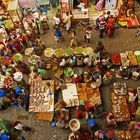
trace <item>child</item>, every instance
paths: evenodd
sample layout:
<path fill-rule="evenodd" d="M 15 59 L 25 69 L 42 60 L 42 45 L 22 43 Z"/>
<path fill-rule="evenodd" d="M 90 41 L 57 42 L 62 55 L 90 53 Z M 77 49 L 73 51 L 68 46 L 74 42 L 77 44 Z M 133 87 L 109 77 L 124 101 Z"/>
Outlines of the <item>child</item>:
<path fill-rule="evenodd" d="M 57 43 L 59 42 L 62 36 L 62 32 L 57 28 L 55 28 L 54 31 L 54 36 Z"/>
<path fill-rule="evenodd" d="M 78 46 L 78 42 L 77 38 L 76 31 L 73 31 L 72 34 L 72 38 L 70 42 L 70 46 Z"/>

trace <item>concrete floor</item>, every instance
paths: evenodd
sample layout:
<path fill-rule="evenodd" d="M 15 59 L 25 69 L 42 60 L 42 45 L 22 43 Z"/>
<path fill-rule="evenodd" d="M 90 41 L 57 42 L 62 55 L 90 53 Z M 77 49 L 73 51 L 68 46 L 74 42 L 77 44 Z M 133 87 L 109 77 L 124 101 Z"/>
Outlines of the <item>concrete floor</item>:
<path fill-rule="evenodd" d="M 29 113 L 19 109 L 16 109 L 11 107 L 7 109 L 9 110 L 1 111 L 0 114 L 0 118 L 3 118 L 11 120 L 18 120 L 31 127 L 35 129 L 34 133 L 28 134 L 27 135 L 27 140 L 68 140 L 68 135 L 69 137 L 70 130 L 60 129 L 56 127 L 51 127 L 49 123 L 50 122 L 36 120 L 36 114 L 34 113 Z M 102 41 L 105 47 L 106 51 L 111 52 L 109 53 L 123 52 L 127 50 L 140 50 L 140 42 L 137 41 L 137 37 L 136 39 L 135 36 L 136 29 L 117 29 L 113 38 L 109 39 L 108 37 L 103 37 Z M 47 47 L 59 48 L 60 47 L 65 48 L 69 46 L 70 40 L 70 34 L 65 33 L 65 31 L 63 34 L 64 38 L 64 42 L 56 43 L 53 37 L 53 33 L 50 31 L 46 31 L 46 34 L 42 36 L 43 39 Z M 110 95 L 112 91 L 112 85 L 108 85 L 110 86 L 102 87 L 101 89 L 101 93 L 104 111 L 111 111 L 111 102 Z M 101 39 L 98 38 L 98 33 L 95 31 L 93 31 L 92 39 L 90 44 L 88 45 L 95 49 L 96 43 L 97 41 Z M 80 43 L 83 43 L 84 31 L 84 29 L 80 28 L 82 29 L 77 29 L 78 38 Z M 130 87 L 135 87 L 140 86 L 140 81 L 137 82 L 129 80 L 126 82 L 129 88 Z M 104 128 L 103 121 L 103 119 L 97 119 L 96 122 L 97 123 L 97 127 L 102 128 Z M 85 125 L 85 124 L 84 120 L 81 122 Z"/>

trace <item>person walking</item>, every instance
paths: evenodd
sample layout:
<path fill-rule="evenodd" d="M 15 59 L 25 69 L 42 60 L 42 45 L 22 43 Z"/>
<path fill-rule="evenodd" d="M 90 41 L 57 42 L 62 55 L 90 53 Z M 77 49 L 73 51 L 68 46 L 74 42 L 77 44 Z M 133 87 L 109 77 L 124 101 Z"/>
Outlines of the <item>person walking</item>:
<path fill-rule="evenodd" d="M 89 44 L 90 43 L 91 35 L 91 27 L 87 27 L 84 38 L 86 43 L 87 40 Z"/>
<path fill-rule="evenodd" d="M 99 24 L 99 38 L 103 38 L 103 35 L 106 30 L 106 24 L 107 26 L 105 19 L 106 18 L 102 18 Z"/>
<path fill-rule="evenodd" d="M 78 41 L 75 29 L 72 33 L 72 38 L 70 42 L 70 46 L 78 46 Z"/>
<path fill-rule="evenodd" d="M 54 28 L 53 32 L 54 34 L 55 39 L 57 43 L 60 42 L 62 36 L 62 32 L 58 29 L 60 28 Z"/>
<path fill-rule="evenodd" d="M 66 30 L 69 31 L 71 27 L 71 21 L 72 15 L 70 13 L 66 13 L 66 15 L 64 19 L 64 23 L 66 26 Z"/>
<path fill-rule="evenodd" d="M 112 16 L 108 18 L 107 23 L 106 29 L 106 33 L 110 39 L 112 36 L 113 36 L 115 28 L 115 18 L 111 15 Z"/>
<path fill-rule="evenodd" d="M 102 58 L 105 50 L 103 43 L 100 41 L 98 41 L 97 46 L 94 51 L 97 55 L 99 53 L 100 58 Z"/>

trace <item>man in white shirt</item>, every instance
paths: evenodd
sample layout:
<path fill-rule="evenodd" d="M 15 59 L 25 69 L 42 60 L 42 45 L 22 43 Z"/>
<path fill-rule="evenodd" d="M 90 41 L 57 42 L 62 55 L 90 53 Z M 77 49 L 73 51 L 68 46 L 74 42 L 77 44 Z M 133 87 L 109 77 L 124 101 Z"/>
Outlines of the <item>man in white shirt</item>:
<path fill-rule="evenodd" d="M 58 26 L 60 23 L 60 19 L 56 14 L 53 19 L 54 20 L 54 24 Z"/>

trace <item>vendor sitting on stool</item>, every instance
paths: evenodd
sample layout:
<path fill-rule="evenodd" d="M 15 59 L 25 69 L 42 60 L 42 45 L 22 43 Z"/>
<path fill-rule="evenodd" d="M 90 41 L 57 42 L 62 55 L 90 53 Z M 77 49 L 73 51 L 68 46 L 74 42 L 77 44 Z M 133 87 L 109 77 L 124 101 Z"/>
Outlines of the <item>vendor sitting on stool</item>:
<path fill-rule="evenodd" d="M 82 79 L 82 78 L 79 74 L 79 77 L 77 74 L 74 74 L 73 78 L 72 76 L 72 82 L 76 84 L 78 84 Z"/>

